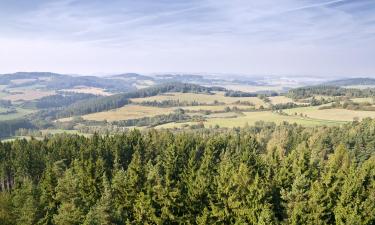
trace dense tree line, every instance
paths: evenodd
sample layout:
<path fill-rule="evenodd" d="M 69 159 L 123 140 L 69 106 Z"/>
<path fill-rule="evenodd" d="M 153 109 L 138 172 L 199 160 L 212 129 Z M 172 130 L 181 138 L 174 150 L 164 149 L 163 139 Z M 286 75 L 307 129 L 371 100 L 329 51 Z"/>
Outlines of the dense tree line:
<path fill-rule="evenodd" d="M 210 103 L 204 103 L 193 100 L 194 101 L 190 101 L 170 100 L 163 100 L 159 101 L 156 100 L 152 101 L 147 101 L 137 102 L 133 102 L 131 103 L 145 106 L 160 107 L 175 107 L 192 106 L 196 106 L 221 105 L 225 105 L 225 103 L 215 100 L 214 102 Z"/>
<path fill-rule="evenodd" d="M 265 96 L 267 97 L 276 96 L 280 95 L 276 92 L 272 91 L 268 91 L 252 92 L 247 92 L 239 91 L 229 90 L 225 92 L 225 96 L 232 97 L 253 97 Z"/>
<path fill-rule="evenodd" d="M 375 85 L 375 79 L 371 78 L 349 78 L 351 79 L 346 79 L 336 80 L 324 83 L 327 85 L 334 86 L 343 86 L 360 85 Z"/>
<path fill-rule="evenodd" d="M 341 108 L 351 110 L 370 111 L 375 111 L 375 107 L 370 103 L 368 102 L 354 102 L 351 100 L 346 100 L 341 103 L 340 101 L 336 101 L 334 102 L 330 105 L 320 107 L 319 109 L 326 109 L 337 108 Z"/>
<path fill-rule="evenodd" d="M 273 104 L 271 107 L 272 110 L 277 110 L 288 109 L 292 108 L 301 107 L 301 105 L 296 104 L 292 102 L 287 102 L 289 103 L 285 103 Z M 303 108 L 303 105 L 302 106 Z"/>
<path fill-rule="evenodd" d="M 37 100 L 25 103 L 26 108 L 27 107 L 35 107 L 39 109 L 55 108 L 59 108 L 68 106 L 78 101 L 85 100 L 92 98 L 97 98 L 98 96 L 91 94 L 82 93 L 66 92 L 61 92 L 61 93 L 54 95 L 48 96 L 38 99 Z"/>
<path fill-rule="evenodd" d="M 142 127 L 144 126 L 153 127 L 164 124 L 174 122 L 185 122 L 191 119 L 189 115 L 181 113 L 171 113 L 169 114 L 159 115 L 151 117 L 145 117 L 136 119 L 122 120 L 118 121 L 114 121 L 110 124 L 122 127 L 129 127 L 133 126 Z"/>
<path fill-rule="evenodd" d="M 310 86 L 292 89 L 288 91 L 287 96 L 294 99 L 302 99 L 312 97 L 318 95 L 331 96 L 335 97 L 336 96 L 357 97 L 374 97 L 375 95 L 375 89 L 371 88 L 363 89 L 348 88 L 344 88 L 336 86 L 331 86 L 320 85 L 316 86 Z"/>
<path fill-rule="evenodd" d="M 12 105 L 11 101 L 10 100 L 6 100 L 0 99 L 0 107 L 11 107 Z"/>
<path fill-rule="evenodd" d="M 252 127 L 228 131 L 206 130 L 172 133 L 168 131 L 158 131 L 152 130 L 142 133 L 137 130 L 117 135 L 105 136 L 94 135 L 90 138 L 74 135 L 60 135 L 42 140 L 18 140 L 11 142 L 0 143 L 0 224 L 165 224 L 375 224 L 375 120 L 366 120 L 339 127 L 305 128 L 287 123 L 279 125 L 259 123 Z"/>
<path fill-rule="evenodd" d="M 248 92 L 236 91 L 230 90 L 226 92 L 225 91 L 225 96 L 230 97 L 256 97 L 259 95 L 256 93 L 252 93 Z"/>
<path fill-rule="evenodd" d="M 182 92 L 205 93 L 209 94 L 213 91 L 222 91 L 226 89 L 218 87 L 206 87 L 194 84 L 190 84 L 174 82 L 172 83 L 166 83 L 147 88 L 142 89 L 135 91 L 103 97 L 81 101 L 76 102 L 59 113 L 59 117 L 64 117 L 78 115 L 82 115 L 90 113 L 105 111 L 121 107 L 130 103 L 129 98 L 142 98 L 151 96 L 155 96 L 159 94 L 170 92 Z"/>
<path fill-rule="evenodd" d="M 16 119 L 14 120 L 10 120 L 0 121 L 0 138 L 8 137 L 11 136 L 15 135 L 16 131 L 21 128 L 29 129 L 34 128 L 34 124 L 33 126 L 28 120 L 22 119 Z"/>
<path fill-rule="evenodd" d="M 128 91 L 136 89 L 132 85 L 124 80 L 114 78 L 110 79 L 102 77 L 90 76 L 73 76 L 61 74 L 45 72 L 17 72 L 19 73 L 7 74 L 2 74 L 0 77 L 0 83 L 3 84 L 8 85 L 8 87 L 24 87 L 32 85 L 40 85 L 44 86 L 48 89 L 56 90 L 72 88 L 79 86 L 97 87 L 116 92 L 124 92 L 124 90 Z M 18 83 L 13 82 L 14 80 L 18 80 L 21 79 L 25 80 L 26 82 Z"/>

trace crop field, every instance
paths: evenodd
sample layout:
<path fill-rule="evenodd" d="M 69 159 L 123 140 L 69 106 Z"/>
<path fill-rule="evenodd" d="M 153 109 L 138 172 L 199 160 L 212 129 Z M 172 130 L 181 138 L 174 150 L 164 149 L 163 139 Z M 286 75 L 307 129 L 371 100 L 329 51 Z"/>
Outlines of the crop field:
<path fill-rule="evenodd" d="M 208 105 L 194 106 L 176 107 L 177 108 L 181 108 L 185 110 L 194 111 L 208 110 L 214 112 L 219 112 L 224 111 L 226 107 L 233 108 L 233 107 L 237 107 L 238 109 L 245 110 L 249 110 L 255 108 L 251 106 L 242 105 L 238 105 L 234 104 L 233 105 L 229 104 L 224 104 L 226 105 Z"/>
<path fill-rule="evenodd" d="M 338 121 L 351 121 L 355 118 L 360 120 L 367 117 L 375 118 L 375 111 L 358 111 L 343 109 L 329 109 L 319 110 L 319 106 L 316 106 L 312 107 L 304 107 L 284 110 L 284 112 L 290 115 L 300 114 L 307 115 L 308 118 L 317 119 L 327 120 Z"/>
<path fill-rule="evenodd" d="M 282 104 L 291 103 L 295 103 L 297 102 L 293 101 L 293 99 L 283 96 L 275 96 L 273 97 L 269 97 L 270 100 L 272 104 Z"/>
<path fill-rule="evenodd" d="M 122 120 L 135 119 L 145 117 L 150 117 L 162 114 L 167 114 L 173 112 L 173 108 L 162 108 L 145 106 L 135 105 L 127 105 L 118 109 L 102 112 L 84 115 L 83 118 L 86 120 L 102 121 L 104 120 L 111 121 Z"/>
<path fill-rule="evenodd" d="M 352 98 L 354 99 L 350 99 L 354 102 L 360 103 L 369 102 L 367 103 L 373 104 L 374 102 L 373 98 Z"/>
<path fill-rule="evenodd" d="M 227 104 L 233 104 L 237 101 L 247 101 L 252 103 L 258 108 L 261 106 L 266 107 L 267 105 L 260 99 L 256 97 L 228 97 L 224 96 L 224 92 L 217 92 L 213 94 L 188 93 L 170 93 L 163 95 L 156 96 L 143 98 L 138 98 L 130 99 L 134 102 L 156 101 L 171 100 L 178 100 L 182 102 L 186 101 L 187 102 L 195 102 L 200 103 L 211 104 L 215 102 L 216 101 Z"/>

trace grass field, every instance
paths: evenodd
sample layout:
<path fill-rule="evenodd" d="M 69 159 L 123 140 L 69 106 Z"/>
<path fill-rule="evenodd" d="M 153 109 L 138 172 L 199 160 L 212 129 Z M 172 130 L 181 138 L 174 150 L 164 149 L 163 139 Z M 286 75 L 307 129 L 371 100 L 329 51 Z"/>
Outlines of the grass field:
<path fill-rule="evenodd" d="M 305 126 L 330 125 L 329 126 L 344 124 L 345 122 L 341 121 L 323 120 L 319 119 L 303 118 L 299 116 L 290 116 L 282 115 L 268 111 L 263 111 L 261 112 L 244 112 L 244 116 L 240 116 L 235 118 L 209 118 L 203 122 L 206 128 L 207 127 L 218 125 L 221 127 L 231 128 L 236 127 L 242 127 L 246 125 L 246 124 L 251 125 L 256 124 L 254 123 L 258 121 L 273 122 L 279 124 L 285 121 L 291 123 L 296 123 Z M 180 128 L 185 125 L 197 124 L 193 122 L 188 122 L 186 123 L 172 123 L 161 125 L 156 128 Z"/>
<path fill-rule="evenodd" d="M 265 108 L 267 106 L 262 100 L 256 97 L 228 97 L 224 96 L 224 92 L 216 92 L 216 93 L 209 95 L 210 94 L 190 93 L 170 93 L 162 95 L 150 97 L 142 98 L 138 98 L 130 99 L 134 102 L 156 101 L 171 100 L 178 100 L 182 102 L 186 101 L 187 102 L 194 102 L 212 104 L 215 100 L 219 102 L 222 102 L 228 104 L 233 104 L 237 101 L 247 101 L 253 103 L 258 109 L 262 104 Z"/>
<path fill-rule="evenodd" d="M 26 116 L 28 114 L 35 112 L 35 110 L 27 109 L 25 109 L 17 107 L 17 112 L 15 113 L 13 113 L 5 115 L 0 115 L 0 121 L 16 119 Z M 0 107 L 0 111 L 5 109 L 1 108 Z"/>
<path fill-rule="evenodd" d="M 83 118 L 86 120 L 90 120 L 101 121 L 105 120 L 110 121 L 122 120 L 135 119 L 145 117 L 150 117 L 162 114 L 167 114 L 173 112 L 173 108 L 162 108 L 145 106 L 135 105 L 127 105 L 118 109 L 102 112 L 84 115 Z"/>
<path fill-rule="evenodd" d="M 360 120 L 367 117 L 375 118 L 375 111 L 358 111 L 342 109 L 329 109 L 319 110 L 319 106 L 315 106 L 313 107 L 304 107 L 284 110 L 284 112 L 290 115 L 294 115 L 295 113 L 299 114 L 301 113 L 308 116 L 309 118 L 326 120 L 341 121 L 353 121 L 353 118 L 357 117 Z"/>

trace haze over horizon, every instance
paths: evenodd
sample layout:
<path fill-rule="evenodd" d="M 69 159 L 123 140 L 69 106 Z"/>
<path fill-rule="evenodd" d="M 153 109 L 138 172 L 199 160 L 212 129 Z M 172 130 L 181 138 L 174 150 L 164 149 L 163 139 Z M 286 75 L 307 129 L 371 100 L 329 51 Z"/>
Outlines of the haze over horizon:
<path fill-rule="evenodd" d="M 375 65 L 372 61 L 375 57 L 375 1 L 369 0 L 284 0 L 280 1 L 262 0 L 253 1 L 237 0 L 230 1 L 222 0 L 185 1 L 181 0 L 130 1 L 110 0 L 105 2 L 98 0 L 38 0 L 32 1 L 24 0 L 0 1 L 0 73 L 23 71 L 47 71 L 72 74 L 91 74 L 132 72 L 143 73 L 181 72 L 190 73 L 248 74 L 269 75 L 311 75 L 375 76 Z"/>

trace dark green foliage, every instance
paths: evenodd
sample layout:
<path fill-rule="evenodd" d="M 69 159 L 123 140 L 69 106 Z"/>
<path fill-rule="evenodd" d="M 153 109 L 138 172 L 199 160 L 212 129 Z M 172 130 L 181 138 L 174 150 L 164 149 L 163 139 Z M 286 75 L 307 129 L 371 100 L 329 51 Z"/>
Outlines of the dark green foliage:
<path fill-rule="evenodd" d="M 280 95 L 276 92 L 270 91 L 252 92 L 246 92 L 238 91 L 228 90 L 227 92 L 226 90 L 225 96 L 232 97 L 251 97 L 268 96 L 277 96 Z"/>
<path fill-rule="evenodd" d="M 46 72 L 19 72 L 12 74 L 4 74 L 0 75 L 0 84 L 8 85 L 8 87 L 24 87 L 32 85 L 42 85 L 49 89 L 56 90 L 72 88 L 79 86 L 97 87 L 112 91 L 121 92 L 132 90 L 135 89 L 131 85 L 124 80 L 114 78 L 110 79 L 105 78 L 101 77 L 91 76 L 73 76 L 61 74 Z M 18 79 L 27 79 L 31 81 L 29 81 L 18 84 L 12 83 L 12 80 L 16 80 Z"/>
<path fill-rule="evenodd" d="M 348 79 L 344 79 L 331 81 L 325 83 L 326 85 L 343 86 L 360 85 L 375 85 L 375 79 L 371 78 L 352 78 Z"/>
<path fill-rule="evenodd" d="M 291 108 L 302 107 L 294 103 L 290 102 L 287 103 L 281 103 L 272 105 L 272 110 L 276 110 L 287 109 Z"/>
<path fill-rule="evenodd" d="M 172 113 L 164 115 L 159 115 L 152 117 L 146 117 L 137 119 L 133 119 L 120 121 L 114 121 L 110 124 L 122 127 L 136 126 L 139 127 L 146 126 L 153 127 L 167 123 L 174 122 L 181 122 L 188 121 L 192 117 L 188 115 L 183 113 Z"/>
<path fill-rule="evenodd" d="M 10 100 L 6 100 L 0 99 L 0 107 L 11 107 L 12 105 L 11 101 Z"/>
<path fill-rule="evenodd" d="M 136 130 L 126 133 L 108 136 L 100 136 L 96 134 L 89 138 L 75 135 L 59 135 L 43 140 L 19 140 L 0 144 L 0 224 L 179 224 L 375 224 L 375 121 L 368 119 L 360 123 L 356 122 L 340 127 L 305 128 L 287 123 L 277 126 L 258 122 L 256 126 L 228 131 L 208 130 L 203 129 L 196 132 L 149 131 L 142 133 Z"/>
<path fill-rule="evenodd" d="M 27 129 L 31 129 L 36 127 L 27 120 L 23 119 L 15 119 L 17 120 L 12 120 L 0 121 L 0 138 L 2 138 L 12 136 L 15 134 L 18 129 L 22 128 Z"/>
<path fill-rule="evenodd" d="M 230 90 L 230 91 L 225 92 L 225 96 L 230 97 L 257 97 L 258 95 L 257 93 L 253 93 L 238 91 L 234 91 Z"/>
<path fill-rule="evenodd" d="M 331 96 L 335 97 L 339 96 L 354 97 L 371 97 L 375 96 L 375 89 L 369 88 L 365 89 L 343 88 L 336 86 L 319 85 L 317 86 L 310 86 L 292 89 L 288 91 L 287 96 L 294 99 L 302 99 L 312 97 L 318 95 Z"/>
<path fill-rule="evenodd" d="M 98 97 L 92 94 L 76 93 L 70 92 L 67 92 L 59 94 L 44 97 L 34 101 L 36 102 L 30 102 L 26 103 L 29 104 L 26 106 L 34 106 L 39 109 L 54 108 L 59 108 L 68 106 L 78 101 L 82 100 L 86 100 L 92 98 Z"/>

